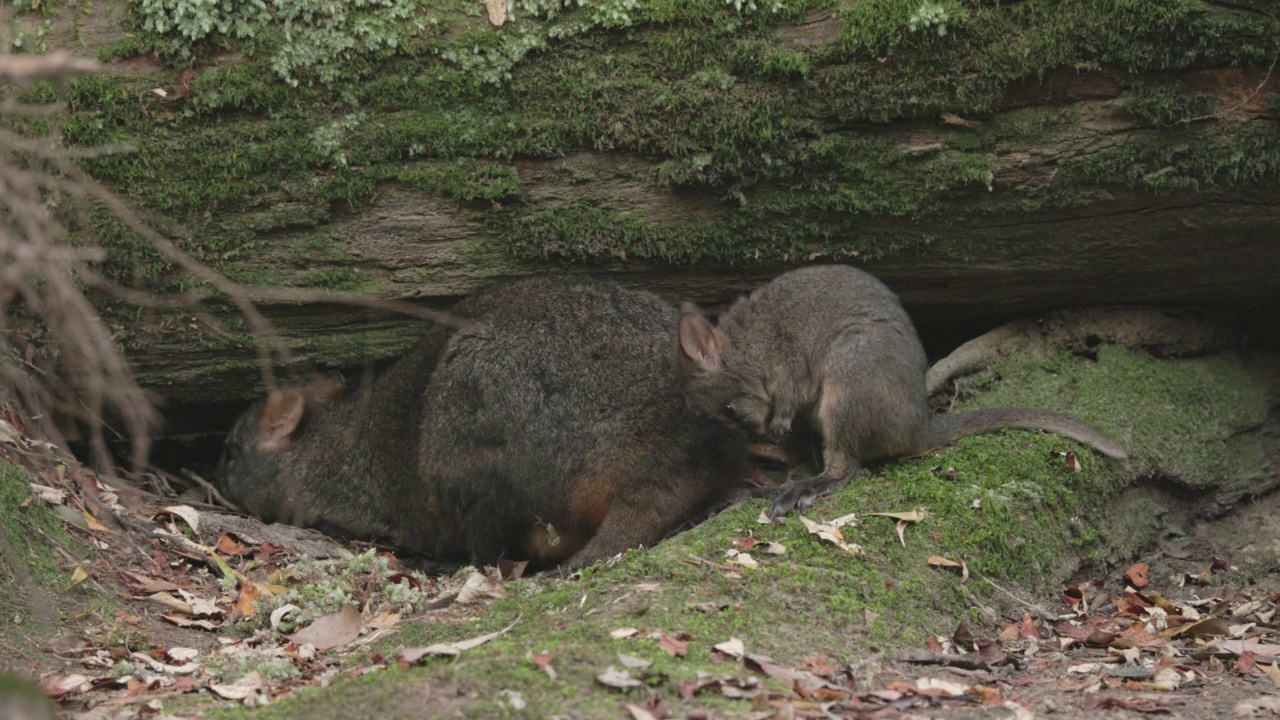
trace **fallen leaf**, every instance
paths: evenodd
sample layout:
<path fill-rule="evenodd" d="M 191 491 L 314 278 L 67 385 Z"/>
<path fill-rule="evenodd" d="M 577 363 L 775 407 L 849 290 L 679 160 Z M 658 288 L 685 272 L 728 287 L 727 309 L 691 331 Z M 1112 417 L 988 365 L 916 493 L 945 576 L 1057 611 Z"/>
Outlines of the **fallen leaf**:
<path fill-rule="evenodd" d="M 85 638 L 75 634 L 64 632 L 52 638 L 43 644 L 40 648 L 58 655 L 77 655 L 94 647 L 92 643 Z"/>
<path fill-rule="evenodd" d="M 631 627 L 626 627 L 617 629 L 610 632 L 610 636 L 615 639 L 623 639 L 633 637 L 641 632 L 637 628 Z"/>
<path fill-rule="evenodd" d="M 162 605 L 172 610 L 188 615 L 195 615 L 194 611 L 191 605 L 181 600 L 166 592 L 158 592 L 143 598 L 146 601 Z"/>
<path fill-rule="evenodd" d="M 200 514 L 197 510 L 187 505 L 174 505 L 162 508 L 156 515 L 169 514 L 176 516 L 184 520 L 191 528 L 195 532 L 199 531 Z"/>
<path fill-rule="evenodd" d="M 508 689 L 501 689 L 498 694 L 505 696 L 505 704 L 517 711 L 525 710 L 526 704 L 520 692 Z"/>
<path fill-rule="evenodd" d="M 659 639 L 659 646 L 668 653 L 671 657 L 683 657 L 687 655 L 688 647 L 688 642 L 669 635 L 665 633 L 661 633 Z"/>
<path fill-rule="evenodd" d="M 821 539 L 832 544 L 853 555 L 858 556 L 863 554 L 862 548 L 856 544 L 846 543 L 839 528 L 829 524 L 819 524 L 802 515 L 798 516 L 810 533 L 816 535 Z"/>
<path fill-rule="evenodd" d="M 652 665 L 652 662 L 644 659 L 619 653 L 617 657 L 619 661 L 625 668 L 634 669 L 645 669 Z"/>
<path fill-rule="evenodd" d="M 639 706 L 632 704 L 626 704 L 625 707 L 633 720 L 658 720 L 659 716 L 655 715 L 648 710 Z"/>
<path fill-rule="evenodd" d="M 1264 714 L 1280 716 L 1280 695 L 1271 695 L 1269 696 L 1261 696 L 1255 699 L 1238 702 L 1233 708 L 1233 714 L 1239 717 L 1256 717 Z"/>
<path fill-rule="evenodd" d="M 1280 656 L 1280 645 L 1265 643 L 1253 640 L 1234 640 L 1218 638 L 1208 643 L 1205 647 L 1210 650 L 1219 650 L 1238 655 L 1246 651 L 1261 656 Z"/>
<path fill-rule="evenodd" d="M 239 596 L 236 602 L 235 607 L 244 618 L 252 618 L 256 613 L 256 604 L 260 596 L 257 586 L 251 579 L 245 578 L 241 583 L 239 592 Z"/>
<path fill-rule="evenodd" d="M 557 679 L 557 673 L 552 664 L 554 656 L 549 654 L 544 655 L 531 655 L 529 659 L 553 681 Z"/>
<path fill-rule="evenodd" d="M 959 562 L 953 561 L 941 556 L 934 555 L 929 557 L 927 561 L 928 565 L 936 567 L 943 567 L 960 568 L 961 572 L 961 583 L 966 582 L 969 576 L 967 566 L 962 557 Z"/>
<path fill-rule="evenodd" d="M 906 512 L 881 512 L 865 513 L 870 516 L 884 516 L 908 522 L 918 522 L 924 519 L 924 513 L 918 510 Z"/>
<path fill-rule="evenodd" d="M 272 629 L 278 631 L 283 618 L 288 614 L 302 609 L 293 604 L 287 604 L 274 609 L 269 618 Z"/>
<path fill-rule="evenodd" d="M 620 689 L 625 689 L 633 687 L 639 687 L 642 683 L 638 680 L 633 678 L 627 670 L 617 670 L 613 666 L 609 666 L 604 672 L 595 676 L 596 681 L 605 686 Z"/>
<path fill-rule="evenodd" d="M 214 602 L 197 596 L 187 591 L 180 588 L 177 591 L 182 598 L 191 608 L 191 614 L 197 617 L 203 616 L 208 617 L 220 616 L 224 613 Z"/>
<path fill-rule="evenodd" d="M 388 610 L 379 613 L 365 623 L 365 627 L 371 630 L 376 630 L 385 629 L 393 627 L 399 623 L 402 617 L 401 613 L 392 612 Z"/>
<path fill-rule="evenodd" d="M 1199 635 L 1230 636 L 1231 632 L 1225 620 L 1217 617 L 1208 617 L 1195 622 L 1167 629 L 1159 633 L 1159 637 L 1168 639 L 1184 635 Z"/>
<path fill-rule="evenodd" d="M 175 615 L 165 615 L 161 618 L 180 627 L 188 628 L 193 627 L 209 630 L 215 630 L 221 627 L 221 623 L 204 619 L 193 619 L 186 617 Z"/>
<path fill-rule="evenodd" d="M 1140 590 L 1146 587 L 1148 583 L 1149 566 L 1144 563 L 1136 563 L 1124 572 L 1124 578 L 1129 585 L 1134 588 Z"/>
<path fill-rule="evenodd" d="M 958 696 L 966 694 L 967 690 L 966 686 L 952 682 L 935 678 L 918 678 L 916 682 L 916 687 L 923 694 L 933 696 L 943 695 L 954 696 Z"/>
<path fill-rule="evenodd" d="M 403 663 L 411 664 L 428 655 L 442 655 L 455 656 L 460 655 L 463 651 L 471 649 L 487 642 L 507 632 L 519 622 L 522 616 L 518 616 L 513 622 L 501 630 L 490 633 L 466 640 L 449 643 L 438 643 L 422 648 L 412 648 L 401 651 L 396 658 Z"/>
<path fill-rule="evenodd" d="M 84 675 L 75 673 L 58 673 L 41 679 L 39 684 L 46 694 L 55 699 L 61 698 L 67 695 L 86 692 L 92 688 L 88 677 Z"/>
<path fill-rule="evenodd" d="M 246 550 L 246 546 L 232 539 L 224 533 L 219 533 L 217 542 L 215 546 L 215 550 L 220 553 L 229 557 L 239 556 L 244 554 Z"/>
<path fill-rule="evenodd" d="M 726 550 L 726 555 L 731 563 L 739 565 L 748 568 L 759 568 L 759 562 L 748 553 L 739 551 L 731 548 Z"/>
<path fill-rule="evenodd" d="M 209 690 L 223 699 L 241 701 L 246 705 L 254 705 L 265 692 L 263 680 L 258 672 L 254 671 L 229 684 L 209 684 Z"/>
<path fill-rule="evenodd" d="M 1064 458 L 1066 467 L 1074 472 L 1078 473 L 1082 471 L 1082 466 L 1074 451 L 1066 451 Z"/>
<path fill-rule="evenodd" d="M 361 613 L 354 605 L 347 605 L 340 611 L 319 618 L 302 630 L 288 637 L 299 645 L 308 644 L 322 651 L 345 645 L 359 637 L 361 626 Z"/>
<path fill-rule="evenodd" d="M 745 653 L 745 645 L 742 640 L 730 637 L 730 640 L 714 645 L 713 649 L 737 659 L 742 658 Z"/>
<path fill-rule="evenodd" d="M 834 519 L 829 523 L 827 523 L 833 527 L 840 528 L 848 526 L 855 527 L 859 524 L 855 514 L 848 514 Z"/>
<path fill-rule="evenodd" d="M 89 578 L 89 576 L 82 566 L 77 565 L 74 570 L 71 577 L 64 590 L 69 590 Z"/>
<path fill-rule="evenodd" d="M 762 510 L 756 520 L 757 523 L 767 525 L 784 524 L 784 518 L 772 519 L 767 511 Z"/>
<path fill-rule="evenodd" d="M 500 27 L 506 22 L 507 16 L 507 0 L 485 0 L 489 21 L 496 27 Z"/>
<path fill-rule="evenodd" d="M 34 483 L 30 483 L 31 491 L 44 502 L 51 505 L 61 505 L 65 500 L 66 494 L 63 490 L 47 486 Z"/>
<path fill-rule="evenodd" d="M 477 603 L 484 600 L 497 599 L 504 599 L 508 597 L 506 590 L 502 587 L 500 582 L 480 572 L 474 572 L 466 578 L 463 588 L 458 592 L 455 602 L 463 605 Z"/>

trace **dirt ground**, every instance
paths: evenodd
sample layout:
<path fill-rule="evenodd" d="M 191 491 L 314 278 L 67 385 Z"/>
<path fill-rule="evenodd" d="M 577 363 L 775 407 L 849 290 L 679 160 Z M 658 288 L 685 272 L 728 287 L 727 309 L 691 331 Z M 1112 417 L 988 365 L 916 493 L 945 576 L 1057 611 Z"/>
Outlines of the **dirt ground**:
<path fill-rule="evenodd" d="M 747 650 L 713 650 L 717 678 L 692 681 L 648 679 L 634 688 L 612 688 L 597 676 L 595 685 L 571 691 L 603 695 L 603 704 L 569 711 L 568 717 L 714 717 L 967 718 L 1107 715 L 1118 719 L 1156 713 L 1185 719 L 1280 716 L 1280 675 L 1275 615 L 1280 594 L 1280 495 L 1272 494 L 1220 519 L 1196 523 L 1183 537 L 1165 539 L 1136 561 L 1150 567 L 1137 605 L 1192 607 L 1221 620 L 1221 627 L 1160 638 L 1191 619 L 1138 607 L 1123 593 L 1122 568 L 1111 577 L 1077 579 L 1085 612 L 1072 613 L 1066 599 L 1023 597 L 1016 589 L 1002 588 L 990 606 L 978 602 L 979 621 L 916 645 L 889 646 L 852 656 L 818 651 L 799 668 L 775 665 Z M 193 542 L 170 541 L 163 527 L 181 522 L 172 514 L 141 523 L 167 500 L 114 487 L 120 509 L 113 512 L 82 490 L 95 482 L 90 472 L 67 472 L 68 502 L 79 498 L 103 526 L 70 532 L 98 547 L 79 561 L 72 546 L 57 549 L 64 562 L 90 567 L 87 591 L 46 592 L 28 583 L 25 603 L 38 622 L 11 626 L 4 632 L 5 668 L 37 679 L 58 701 L 58 715 L 72 719 L 240 716 L 234 690 L 218 693 L 230 677 L 172 670 L 185 658 L 172 649 L 190 648 L 203 657 L 263 638 L 235 628 L 238 606 L 203 618 L 218 621 L 215 630 L 174 624 L 174 616 L 198 622 L 202 613 L 157 612 L 156 593 L 183 594 L 191 603 L 216 594 L 217 581 L 201 548 L 256 544 L 259 556 L 284 567 L 301 555 L 340 556 L 344 549 L 314 533 L 206 513 Z M 295 641 L 276 646 L 300 672 L 262 682 L 258 701 L 283 701 L 266 707 L 268 717 L 308 717 L 319 707 L 357 707 L 367 717 L 435 717 L 486 717 L 498 712 L 484 684 L 458 675 L 457 667 L 436 666 L 404 672 L 381 653 L 336 650 L 305 658 Z M 397 617 L 395 623 L 466 621 L 489 612 L 483 604 L 458 604 L 461 579 L 433 579 L 427 609 L 417 618 Z M 302 687 L 379 672 L 390 679 L 373 684 L 347 680 L 339 700 Z M 154 666 L 112 673 L 111 665 L 139 652 L 153 658 Z M 539 717 L 537 703 L 498 705 L 503 715 Z M 572 578 L 540 580 L 543 594 L 580 583 Z M 1151 630 L 1125 643 L 1126 630 Z M 366 601 L 365 630 L 374 627 Z"/>

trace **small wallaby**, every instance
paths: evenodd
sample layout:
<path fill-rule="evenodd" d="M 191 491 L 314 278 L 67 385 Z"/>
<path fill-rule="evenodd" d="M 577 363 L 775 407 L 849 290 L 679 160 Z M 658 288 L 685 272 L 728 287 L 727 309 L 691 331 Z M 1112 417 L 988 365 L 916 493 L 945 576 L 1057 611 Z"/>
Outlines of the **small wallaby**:
<path fill-rule="evenodd" d="M 344 392 L 337 380 L 278 390 L 245 412 L 231 431 L 217 477 L 229 497 L 265 519 L 318 528 L 338 536 L 379 540 L 445 562 L 493 563 L 500 557 L 530 560 L 534 566 L 577 568 L 639 545 L 649 545 L 735 495 L 747 473 L 744 434 L 693 410 L 682 393 L 675 366 L 679 309 L 654 295 L 599 281 L 541 278 L 486 289 L 459 303 L 451 313 L 470 322 L 461 329 L 434 326 L 419 344 L 365 390 Z"/>
<path fill-rule="evenodd" d="M 679 324 L 680 370 L 684 389 L 696 408 L 788 444 L 794 452 L 798 444 L 814 440 L 792 427 L 809 431 L 821 441 L 823 472 L 813 477 L 788 483 L 777 493 L 771 515 L 776 518 L 842 487 L 860 472 L 865 462 L 911 456 L 951 443 L 960 438 L 1007 428 L 1041 429 L 1069 436 L 1112 458 L 1127 459 L 1124 448 L 1098 431 L 1062 413 L 1032 408 L 995 408 L 938 417 L 931 413 L 925 386 L 926 356 L 913 324 L 894 293 L 870 274 L 849 266 L 825 265 L 792 270 L 734 303 L 714 327 L 695 306 L 686 304 Z"/>

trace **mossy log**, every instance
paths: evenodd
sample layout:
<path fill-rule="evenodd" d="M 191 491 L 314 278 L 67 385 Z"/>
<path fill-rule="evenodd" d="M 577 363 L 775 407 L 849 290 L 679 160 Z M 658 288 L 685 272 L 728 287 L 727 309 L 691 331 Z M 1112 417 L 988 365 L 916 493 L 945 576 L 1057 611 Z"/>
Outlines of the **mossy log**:
<path fill-rule="evenodd" d="M 63 118 L 7 120 L 30 134 L 56 130 L 68 147 L 132 147 L 86 161 L 86 166 L 199 258 L 244 284 L 353 290 L 440 306 L 488 282 L 535 272 L 597 272 L 683 300 L 720 303 L 795 264 L 816 261 L 858 262 L 898 290 L 924 329 L 961 324 L 976 329 L 1055 306 L 1127 303 L 1260 307 L 1280 297 L 1280 144 L 1280 13 L 1266 1 L 1066 0 L 1033 3 L 944 0 L 789 1 L 615 0 L 566 9 L 558 2 L 511 3 L 506 19 L 484 17 L 482 3 L 381 0 L 356 9 L 307 4 L 263 10 L 228 2 L 202 25 L 182 1 L 125 4 L 112 0 L 65 0 L 14 16 L 15 28 L 52 46 L 96 52 L 108 73 L 26 90 L 24 100 L 68 102 Z M 177 407 L 242 400 L 256 393 L 252 340 L 229 304 L 211 296 L 201 313 L 109 310 L 143 380 Z M 421 321 L 330 304 L 264 307 L 300 362 L 344 369 L 396 354 L 421 332 Z M 103 212 L 74 227 L 109 250 L 104 270 L 119 281 L 159 292 L 203 291 Z"/>

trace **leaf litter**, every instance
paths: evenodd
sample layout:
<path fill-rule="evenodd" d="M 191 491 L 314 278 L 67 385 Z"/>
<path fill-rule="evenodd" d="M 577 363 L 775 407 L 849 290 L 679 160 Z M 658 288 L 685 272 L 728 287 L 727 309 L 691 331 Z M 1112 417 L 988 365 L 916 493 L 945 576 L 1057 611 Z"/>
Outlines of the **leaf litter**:
<path fill-rule="evenodd" d="M 163 523 L 141 541 L 143 558 L 114 566 L 92 563 L 67 568 L 77 583 L 115 582 L 125 598 L 161 608 L 165 620 L 207 639 L 209 646 L 157 645 L 142 649 L 86 641 L 73 634 L 58 641 L 57 652 L 75 665 L 44 675 L 40 685 L 72 715 L 113 703 L 147 717 L 162 711 L 165 697 L 202 691 L 229 701 L 258 706 L 290 695 L 299 688 L 394 666 L 379 654 L 339 661 L 378 633 L 393 633 L 405 618 L 428 618 L 451 612 L 463 620 L 483 612 L 488 601 L 511 594 L 502 581 L 517 582 L 524 568 L 466 569 L 452 576 L 432 577 L 401 568 L 389 553 L 340 551 L 323 561 L 291 549 L 292 541 L 220 529 L 214 513 L 140 506 L 98 481 L 82 482 L 91 471 L 63 466 L 44 475 L 28 500 L 75 511 L 63 520 L 108 546 L 125 545 L 98 519 L 105 513 L 130 516 L 127 528 Z M 802 668 L 777 662 L 740 640 L 700 638 L 655 628 L 627 627 L 612 634 L 624 642 L 652 639 L 671 662 L 683 662 L 692 644 L 707 643 L 728 673 L 699 669 L 674 677 L 652 672 L 652 660 L 633 653 L 616 653 L 616 663 L 593 674 L 596 681 L 628 698 L 619 708 L 635 718 L 670 716 L 661 694 L 688 699 L 707 692 L 748 703 L 762 717 L 864 718 L 951 707 L 1003 708 L 1021 719 L 1028 703 L 1022 691 L 1055 675 L 1058 692 L 1077 696 L 1079 710 L 1123 709 L 1138 712 L 1174 712 L 1214 681 L 1229 678 L 1260 689 L 1280 687 L 1280 651 L 1275 622 L 1280 596 L 1253 597 L 1241 593 L 1193 594 L 1235 568 L 1217 556 L 1202 572 L 1183 575 L 1176 585 L 1191 594 L 1174 600 L 1154 592 L 1151 568 L 1134 566 L 1113 583 L 1080 583 L 1063 589 L 1061 614 L 1029 612 L 989 634 L 961 625 L 949 636 L 930 635 L 923 650 L 896 660 L 875 656 L 845 663 L 829 658 L 806 658 Z M 461 641 L 402 650 L 395 659 L 405 665 L 433 656 L 456 657 L 512 630 L 513 625 Z M 849 554 L 862 553 L 843 534 L 857 519 L 848 516 L 824 523 L 801 518 L 809 532 Z M 786 552 L 778 544 L 750 537 L 729 539 L 731 549 L 760 561 Z M 1266 694 L 1234 705 L 1235 716 L 1280 715 L 1280 704 Z M 550 652 L 525 656 L 548 682 L 562 681 Z M 733 610 L 737 603 L 687 602 L 689 612 L 718 613 Z M 518 691 L 499 691 L 504 705 L 519 712 L 526 701 Z M 911 676 L 911 668 L 934 666 L 963 677 Z M 928 564 L 968 571 L 966 564 L 935 555 Z M 881 513 L 898 520 L 901 543 L 906 524 L 922 519 L 904 513 Z M 117 611 L 116 623 L 138 623 L 143 616 Z M 97 488 L 99 499 L 84 499 L 84 487 Z"/>

